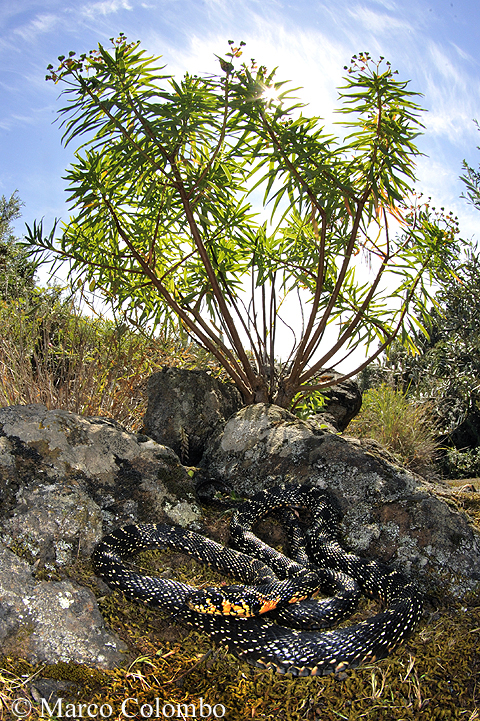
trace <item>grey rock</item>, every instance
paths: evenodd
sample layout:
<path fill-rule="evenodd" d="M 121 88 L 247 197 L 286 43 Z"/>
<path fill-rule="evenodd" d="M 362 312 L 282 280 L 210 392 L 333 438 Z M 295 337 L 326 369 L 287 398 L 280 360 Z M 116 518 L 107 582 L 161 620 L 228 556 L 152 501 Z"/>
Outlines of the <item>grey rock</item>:
<path fill-rule="evenodd" d="M 19 655 L 33 662 L 44 661 L 50 663 L 66 660 L 106 667 L 117 666 L 124 657 L 125 645 L 114 635 L 106 632 L 94 597 L 89 590 L 67 580 L 48 581 L 44 578 L 57 578 L 78 557 L 88 557 L 103 534 L 120 525 L 145 521 L 160 521 L 187 525 L 199 519 L 201 515 L 195 499 L 192 481 L 172 450 L 148 438 L 128 433 L 115 422 L 99 418 L 86 418 L 64 411 L 50 411 L 40 405 L 0 408 L 0 571 L 0 653 Z"/>
<path fill-rule="evenodd" d="M 123 642 L 105 628 L 93 594 L 87 589 L 68 581 L 54 582 L 34 581 L 31 566 L 0 544 L 0 647 L 5 655 L 12 655 L 24 658 L 33 664 L 44 662 L 51 663 L 72 661 L 104 668 L 114 668 L 124 661 L 127 648 Z"/>
<path fill-rule="evenodd" d="M 200 517 L 200 511 L 196 503 L 191 479 L 173 451 L 149 438 L 129 433 L 109 419 L 87 418 L 66 411 L 48 410 L 42 405 L 10 406 L 0 410 L 0 533 L 4 539 L 24 537 L 39 548 L 37 555 L 52 558 L 52 544 L 60 549 L 54 554 L 56 562 L 62 564 L 68 561 L 69 554 L 89 555 L 102 534 L 102 520 L 104 533 L 122 524 L 143 521 L 170 521 L 185 525 Z"/>
<path fill-rule="evenodd" d="M 211 439 L 202 460 L 202 473 L 213 480 L 229 483 L 237 493 L 249 496 L 262 489 L 281 483 L 306 483 L 329 490 L 336 499 L 344 515 L 340 530 L 346 545 L 354 552 L 395 564 L 416 576 L 424 587 L 442 594 L 446 592 L 460 597 L 477 588 L 480 581 L 480 536 L 470 525 L 465 515 L 453 508 L 437 494 L 435 486 L 391 463 L 386 454 L 376 452 L 376 446 L 320 429 L 317 424 L 300 420 L 287 411 L 272 405 L 259 404 L 241 409 Z"/>
<path fill-rule="evenodd" d="M 204 371 L 190 371 L 176 368 L 164 367 L 161 371 L 152 375 L 149 380 L 147 389 L 148 403 L 144 419 L 144 432 L 158 442 L 172 448 L 185 464 L 195 465 L 201 458 L 208 438 L 218 425 L 226 420 L 242 406 L 242 398 L 233 384 L 220 382 Z"/>
<path fill-rule="evenodd" d="M 325 404 L 321 413 L 316 414 L 309 419 L 309 422 L 314 422 L 317 424 L 326 423 L 332 425 L 335 430 L 340 431 L 344 431 L 350 422 L 360 411 L 362 404 L 362 394 L 356 381 L 352 379 L 347 379 L 324 392 L 326 400 Z"/>
<path fill-rule="evenodd" d="M 43 549 L 42 563 L 55 562 L 59 565 L 66 565 L 73 562 L 77 555 L 89 556 L 102 535 L 102 515 L 100 507 L 89 497 L 78 481 L 71 478 L 70 482 L 40 483 L 34 487 L 20 488 L 17 493 L 17 504 L 12 515 L 1 522 L 3 539 L 21 545 L 35 560 L 40 556 L 40 549 Z"/>

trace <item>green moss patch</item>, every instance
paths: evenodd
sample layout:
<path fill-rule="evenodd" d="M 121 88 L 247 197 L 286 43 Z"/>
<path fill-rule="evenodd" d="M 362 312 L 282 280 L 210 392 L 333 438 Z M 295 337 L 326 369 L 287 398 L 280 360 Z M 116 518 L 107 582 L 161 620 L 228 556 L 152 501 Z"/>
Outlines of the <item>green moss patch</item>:
<path fill-rule="evenodd" d="M 167 640 L 164 632 L 156 636 L 155 612 L 138 605 L 136 621 L 130 620 L 123 598 L 115 596 L 106 608 L 109 617 L 116 603 L 115 627 L 128 633 L 132 649 L 142 652 L 127 668 L 103 672 L 69 664 L 33 668 L 22 662 L 5 659 L 2 665 L 11 673 L 21 675 L 39 671 L 44 678 L 73 681 L 82 688 L 71 700 L 110 705 L 118 714 L 125 699 L 134 698 L 127 711 L 134 713 L 140 705 L 191 704 L 198 705 L 199 699 L 212 706 L 222 703 L 227 719 L 282 719 L 296 721 L 302 719 L 329 721 L 365 719 L 426 719 L 475 719 L 480 665 L 480 606 L 454 609 L 434 616 L 424 622 L 415 636 L 388 659 L 361 669 L 329 677 L 297 679 L 255 669 L 241 662 L 221 648 L 214 648 L 207 637 L 195 631 L 188 632 L 178 627 L 178 636 Z"/>

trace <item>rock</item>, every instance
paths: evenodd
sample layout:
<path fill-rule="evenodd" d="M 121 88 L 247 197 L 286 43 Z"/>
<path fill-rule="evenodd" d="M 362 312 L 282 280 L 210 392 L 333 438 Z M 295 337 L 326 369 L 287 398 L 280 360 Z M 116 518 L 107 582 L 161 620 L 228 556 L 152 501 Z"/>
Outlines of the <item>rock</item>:
<path fill-rule="evenodd" d="M 106 630 L 93 594 L 87 589 L 68 581 L 54 582 L 34 581 L 31 566 L 0 544 L 0 647 L 3 654 L 19 656 L 34 664 L 39 663 L 74 662 L 106 668 L 113 668 L 124 662 L 127 646 L 112 633 Z"/>
<path fill-rule="evenodd" d="M 55 410 L 49 411 L 42 405 L 16 406 L 0 409 L 0 535 L 18 543 L 23 536 L 35 560 L 40 550 L 57 563 L 66 563 L 66 543 L 72 553 L 88 556 L 103 532 L 123 524 L 141 521 L 167 521 L 186 525 L 202 515 L 196 503 L 192 481 L 172 450 L 146 437 L 128 433 L 116 423 L 107 419 L 85 418 L 66 411 Z"/>
<path fill-rule="evenodd" d="M 326 402 L 321 413 L 316 414 L 309 419 L 309 422 L 313 422 L 317 424 L 327 423 L 332 425 L 338 431 L 344 431 L 350 422 L 360 411 L 362 404 L 362 395 L 356 381 L 352 379 L 348 379 L 340 383 L 325 391 Z"/>
<path fill-rule="evenodd" d="M 308 483 L 328 490 L 335 496 L 344 515 L 340 531 L 347 546 L 356 553 L 395 564 L 416 576 L 424 587 L 459 597 L 478 587 L 480 580 L 480 536 L 469 524 L 467 518 L 435 494 L 435 487 L 392 463 L 382 454 L 377 453 L 374 446 L 321 429 L 314 423 L 300 420 L 287 411 L 272 405 L 259 404 L 243 408 L 235 415 L 211 438 L 202 461 L 202 473 L 213 481 L 228 482 L 237 493 L 249 496 L 265 487 L 292 482 Z"/>
<path fill-rule="evenodd" d="M 144 432 L 158 442 L 172 448 L 185 464 L 194 465 L 200 460 L 207 440 L 218 424 L 225 421 L 243 405 L 241 397 L 234 384 L 220 382 L 204 371 L 190 371 L 176 368 L 164 367 L 161 371 L 152 375 L 149 380 L 147 389 L 148 405 L 144 420 Z"/>
<path fill-rule="evenodd" d="M 17 493 L 17 503 L 12 516 L 0 521 L 3 538 L 22 544 L 33 560 L 39 558 L 39 549 L 42 549 L 42 565 L 55 562 L 59 565 L 66 565 L 73 562 L 78 553 L 89 556 L 102 534 L 102 515 L 100 507 L 91 499 L 78 482 L 73 479 L 69 482 L 41 483 L 34 487 L 20 488 Z"/>
<path fill-rule="evenodd" d="M 159 521 L 187 525 L 202 517 L 195 499 L 192 481 L 172 450 L 146 437 L 128 433 L 115 422 L 99 418 L 85 418 L 66 411 L 49 411 L 41 405 L 0 408 L 0 614 L 0 652 L 22 655 L 30 660 L 52 663 L 66 659 L 81 663 L 110 667 L 118 664 L 124 653 L 124 645 L 113 635 L 105 634 L 94 596 L 90 591 L 68 580 L 44 580 L 66 575 L 64 569 L 78 557 L 88 558 L 103 534 L 121 525 L 138 522 Z"/>

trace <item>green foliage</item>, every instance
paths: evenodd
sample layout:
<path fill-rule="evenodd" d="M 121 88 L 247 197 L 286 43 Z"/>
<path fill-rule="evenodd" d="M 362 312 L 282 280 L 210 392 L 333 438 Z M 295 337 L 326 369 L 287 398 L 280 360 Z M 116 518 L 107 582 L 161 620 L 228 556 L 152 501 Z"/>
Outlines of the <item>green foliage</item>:
<path fill-rule="evenodd" d="M 31 254 L 21 246 L 18 240 L 13 234 L 11 225 L 21 214 L 20 209 L 22 204 L 16 192 L 7 200 L 4 195 L 0 199 L 0 298 L 4 300 L 13 299 L 29 293 L 35 285 L 34 275 L 38 264 L 31 259 Z"/>
<path fill-rule="evenodd" d="M 456 479 L 476 478 L 480 477 L 480 448 L 468 448 L 460 450 L 453 447 L 445 448 L 445 455 L 443 459 L 443 465 L 447 472 L 449 477 Z"/>
<path fill-rule="evenodd" d="M 435 413 L 437 430 L 445 448 L 441 459 L 443 471 L 447 477 L 463 477 L 476 476 L 480 471 L 476 450 L 480 442 L 480 255 L 475 245 L 467 249 L 462 259 L 458 260 L 449 273 L 440 277 L 441 285 L 435 297 L 435 306 L 431 308 L 429 320 L 427 324 L 428 337 L 417 331 L 413 336 L 418 353 L 413 355 L 396 342 L 391 346 L 387 360 L 375 370 L 374 384 L 387 379 L 414 399 L 430 400 Z"/>
<path fill-rule="evenodd" d="M 249 403 L 269 400 L 287 408 L 298 392 L 321 390 L 336 382 L 334 375 L 314 381 L 320 370 L 350 355 L 362 341 L 371 349 L 369 363 L 398 335 L 407 343 L 411 337 L 410 311 L 425 315 L 431 279 L 456 251 L 456 221 L 449 215 L 437 214 L 411 197 L 421 109 L 407 83 L 396 78 L 387 62 L 374 62 L 366 52 L 353 58 L 340 93 L 344 140 L 327 133 L 318 118 L 306 116 L 292 89 L 254 61 L 235 69 L 242 48 L 230 41 L 227 59 L 219 58 L 221 74 L 204 77 L 188 73 L 178 82 L 137 44 L 120 35 L 109 50 L 101 46 L 88 54 L 61 56 L 57 70 L 51 64 L 47 79 L 63 83 L 68 102 L 61 110 L 64 143 L 83 142 L 66 176 L 74 214 L 55 241 L 55 229 L 46 237 L 40 224 L 28 230 L 30 247 L 71 261 L 71 273 L 101 290 L 114 306 L 139 323 L 153 322 L 165 328 L 177 323 L 214 355 Z M 369 282 L 358 278 L 355 265 L 362 255 L 374 272 Z M 299 322 L 293 325 L 281 314 L 297 301 Z M 278 332 L 283 323 L 292 337 L 290 352 Z M 274 370 L 280 344 L 283 358 L 279 374 Z M 381 289 L 380 278 L 389 275 L 388 294 Z M 401 228 L 394 238 L 388 226 L 393 222 Z M 254 210 L 250 198 L 262 198 Z M 332 343 L 328 327 L 337 334 Z M 263 220 L 268 209 L 271 221 Z"/>
<path fill-rule="evenodd" d="M 478 210 L 480 210 L 480 172 L 471 167 L 464 159 L 463 164 L 463 168 L 465 173 L 460 179 L 465 183 L 466 189 L 466 195 L 463 196 Z M 478 121 L 474 121 L 480 131 L 480 127 Z M 480 146 L 476 148 L 480 150 Z"/>
<path fill-rule="evenodd" d="M 395 345 L 386 365 L 396 370 L 397 375 L 401 377 L 405 388 L 409 387 L 410 392 L 434 398 L 444 404 L 443 420 L 441 429 L 443 433 L 451 433 L 457 428 L 467 413 L 479 409 L 480 349 L 480 257 L 476 249 L 472 248 L 455 268 L 454 273 L 444 278 L 443 283 L 435 298 L 436 306 L 431 309 L 430 320 L 427 326 L 429 334 L 427 338 L 418 334 L 417 343 L 420 353 L 415 356 L 407 355 L 403 349 Z"/>
<path fill-rule="evenodd" d="M 320 413 L 325 405 L 325 396 L 319 391 L 314 391 L 307 395 L 303 395 L 302 393 L 297 394 L 293 399 L 291 410 L 301 419 L 306 419 L 317 413 Z"/>
<path fill-rule="evenodd" d="M 128 324 L 85 315 L 80 310 L 75 296 L 58 287 L 40 288 L 35 283 L 36 263 L 12 233 L 11 222 L 20 216 L 21 202 L 15 192 L 8 201 L 3 197 L 0 201 L 0 405 L 42 403 L 51 408 L 63 408 L 88 415 L 109 415 L 128 427 L 137 428 L 141 426 L 145 403 L 143 388 L 148 376 L 164 364 L 192 368 L 202 368 L 218 375 L 221 371 L 204 350 L 176 336 L 147 337 L 145 333 L 133 332 Z"/>
<path fill-rule="evenodd" d="M 410 354 L 396 342 L 392 344 L 387 361 L 382 367 L 377 367 L 377 376 L 391 379 L 397 385 L 413 396 L 432 399 L 438 421 L 438 429 L 443 435 L 447 445 L 444 450 L 443 469 L 447 476 L 460 478 L 479 475 L 480 471 L 478 452 L 480 440 L 480 254 L 476 244 L 470 244 L 460 259 L 455 259 L 448 272 L 440 273 L 438 277 L 439 289 L 435 297 L 435 305 L 431 308 L 427 324 L 427 336 L 416 331 L 414 342 L 418 352 L 415 356 Z M 480 174 L 464 160 L 463 167 L 465 172 L 462 179 L 466 187 L 465 197 L 475 208 L 480 209 Z"/>
<path fill-rule="evenodd" d="M 348 432 L 354 435 L 375 439 L 394 454 L 403 465 L 419 473 L 425 473 L 432 470 L 439 450 L 439 445 L 436 439 L 435 420 L 429 403 L 413 403 L 400 391 L 386 384 L 379 387 L 368 390 L 363 396 L 362 408 L 359 414 L 348 426 Z"/>

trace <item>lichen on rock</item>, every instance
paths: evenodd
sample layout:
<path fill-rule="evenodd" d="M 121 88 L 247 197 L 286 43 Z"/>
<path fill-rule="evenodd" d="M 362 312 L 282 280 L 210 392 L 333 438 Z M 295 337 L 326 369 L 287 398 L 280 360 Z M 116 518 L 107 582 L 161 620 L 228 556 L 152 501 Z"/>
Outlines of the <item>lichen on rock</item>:
<path fill-rule="evenodd" d="M 125 644 L 104 629 L 95 599 L 91 591 L 66 578 L 67 569 L 78 559 L 88 559 L 103 534 L 121 525 L 146 521 L 161 521 L 188 525 L 200 517 L 191 479 L 172 450 L 146 437 L 128 433 L 116 422 L 100 418 L 87 418 L 65 411 L 49 411 L 41 405 L 0 408 L 0 581 L 0 651 L 22 655 L 26 658 L 51 662 L 66 660 L 111 667 L 121 662 L 125 654 Z M 182 490 L 181 498 L 163 483 L 165 478 Z"/>
<path fill-rule="evenodd" d="M 53 582 L 37 581 L 33 578 L 31 566 L 13 553 L 0 545 L 0 647 L 3 654 L 23 657 L 31 663 L 45 662 L 72 661 L 107 668 L 112 668 L 124 662 L 127 646 L 111 632 L 106 629 L 92 592 L 87 589 L 69 581 Z"/>

